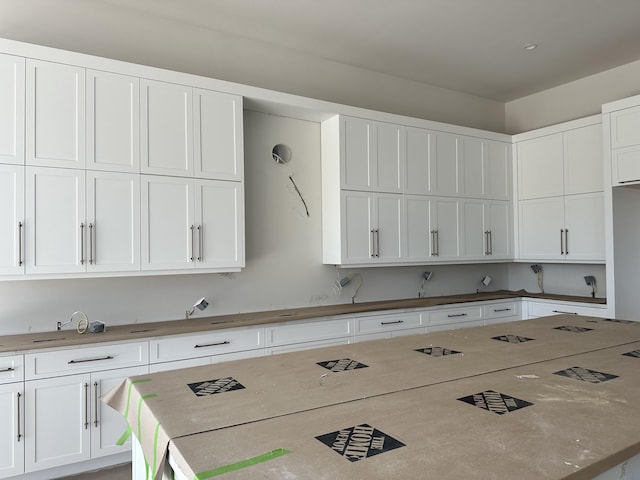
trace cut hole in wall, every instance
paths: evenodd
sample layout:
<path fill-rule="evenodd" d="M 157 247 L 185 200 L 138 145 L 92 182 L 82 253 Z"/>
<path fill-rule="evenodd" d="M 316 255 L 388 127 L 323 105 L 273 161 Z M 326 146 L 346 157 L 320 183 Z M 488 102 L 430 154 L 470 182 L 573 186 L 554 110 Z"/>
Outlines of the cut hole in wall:
<path fill-rule="evenodd" d="M 279 164 L 283 164 L 287 163 L 291 160 L 292 154 L 291 148 L 286 145 L 282 144 L 278 144 L 273 147 L 272 152 L 272 158 Z"/>

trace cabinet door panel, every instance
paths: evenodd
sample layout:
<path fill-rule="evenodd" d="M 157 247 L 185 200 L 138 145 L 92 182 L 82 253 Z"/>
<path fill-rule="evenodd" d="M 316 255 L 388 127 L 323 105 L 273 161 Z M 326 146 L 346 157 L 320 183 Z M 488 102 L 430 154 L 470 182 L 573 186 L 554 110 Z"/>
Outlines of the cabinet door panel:
<path fill-rule="evenodd" d="M 611 148 L 618 148 L 631 146 L 640 144 L 640 106 L 636 106 L 611 113 Z"/>
<path fill-rule="evenodd" d="M 147 80 L 140 80 L 141 94 L 141 172 L 150 173 L 165 175 L 193 176 L 193 130 L 192 107 L 192 87 Z"/>
<path fill-rule="evenodd" d="M 424 261 L 429 259 L 431 251 L 429 225 L 430 198 L 419 196 L 407 196 L 405 199 L 405 211 L 406 219 L 405 223 L 406 239 L 406 254 L 405 256 L 408 261 Z"/>
<path fill-rule="evenodd" d="M 362 119 L 348 118 L 341 119 L 341 125 L 343 133 L 342 138 L 341 152 L 344 160 L 342 163 L 342 176 L 343 188 L 363 189 L 368 190 L 372 188 L 373 184 L 373 172 L 371 171 L 373 143 L 373 127 L 372 123 Z"/>
<path fill-rule="evenodd" d="M 519 199 L 526 199 L 557 196 L 563 195 L 564 191 L 563 166 L 563 133 L 559 133 L 517 143 L 518 155 L 518 189 Z"/>
<path fill-rule="evenodd" d="M 226 180 L 241 180 L 243 176 L 243 136 L 242 113 L 242 97 L 205 90 L 194 90 L 194 114 L 195 118 L 194 131 L 195 176 L 199 178 L 206 178 Z"/>
<path fill-rule="evenodd" d="M 487 150 L 486 143 L 480 139 L 470 138 L 464 138 L 464 143 L 462 159 L 462 171 L 464 180 L 463 191 L 464 195 L 475 198 L 482 198 L 485 194 L 485 165 Z"/>
<path fill-rule="evenodd" d="M 426 130 L 412 128 L 408 128 L 406 132 L 406 162 L 405 193 L 414 194 L 429 194 L 431 189 L 430 180 L 430 166 L 434 156 L 433 149 L 434 145 L 433 138 L 433 133 Z"/>
<path fill-rule="evenodd" d="M 27 85 L 26 104 L 27 142 L 26 163 L 32 165 L 77 168 L 84 168 L 85 164 L 85 72 L 83 68 L 35 60 L 27 60 Z"/>
<path fill-rule="evenodd" d="M 456 199 L 446 199 L 438 198 L 431 201 L 431 213 L 430 218 L 431 226 L 430 230 L 436 230 L 435 237 L 436 244 L 434 250 L 438 254 L 433 258 L 436 260 L 455 260 L 460 258 L 460 233 L 459 228 L 460 202 Z"/>
<path fill-rule="evenodd" d="M 402 192 L 403 186 L 404 164 L 404 130 L 397 125 L 380 123 L 376 128 L 375 177 L 376 181 L 374 190 L 379 191 L 397 193 Z"/>
<path fill-rule="evenodd" d="M 611 152 L 612 160 L 612 180 L 614 184 L 635 183 L 640 182 L 640 147 L 636 146 L 618 149 Z"/>
<path fill-rule="evenodd" d="M 596 194 L 577 195 L 565 197 L 565 222 L 567 233 L 567 260 L 604 261 L 605 257 L 604 212 L 604 202 L 603 193 L 594 193 Z"/>
<path fill-rule="evenodd" d="M 24 166 L 0 165 L 0 205 L 3 205 L 0 209 L 0 274 L 24 274 L 24 269 L 23 235 L 24 231 Z"/>
<path fill-rule="evenodd" d="M 84 222 L 85 202 L 85 184 L 84 171 L 58 168 L 28 167 L 26 171 L 27 178 L 26 197 L 27 219 L 25 223 L 25 232 L 27 241 L 26 266 L 26 273 L 54 273 L 81 272 L 85 270 L 84 258 L 84 250 L 86 226 Z"/>
<path fill-rule="evenodd" d="M 96 71 L 87 71 L 87 168 L 104 170 L 128 172 L 139 172 L 139 79 L 122 75 Z"/>
<path fill-rule="evenodd" d="M 141 206 L 142 228 L 142 268 L 150 270 L 157 269 L 194 269 L 194 252 L 195 238 L 193 180 L 174 177 L 149 176 L 143 175 L 141 179 L 142 185 Z"/>
<path fill-rule="evenodd" d="M 603 162 L 602 125 L 596 124 L 564 132 L 564 178 L 565 182 L 564 191 L 565 195 L 603 191 Z"/>
<path fill-rule="evenodd" d="M 25 62 L 24 58 L 0 54 L 0 163 L 24 164 L 24 116 L 25 94 Z"/>
<path fill-rule="evenodd" d="M 436 138 L 435 159 L 432 163 L 431 178 L 432 192 L 441 195 L 458 195 L 460 192 L 459 177 L 461 140 L 453 135 L 439 133 Z"/>
<path fill-rule="evenodd" d="M 464 254 L 465 258 L 474 259 L 484 259 L 488 254 L 488 241 L 485 232 L 488 231 L 488 222 L 485 218 L 485 206 L 483 201 L 465 201 L 463 204 L 463 214 L 464 226 L 463 230 L 464 240 Z"/>
<path fill-rule="evenodd" d="M 508 202 L 491 202 L 485 204 L 485 215 L 488 220 L 486 228 L 489 232 L 489 250 L 491 259 L 508 259 L 513 257 L 511 243 L 512 234 L 511 225 L 511 214 Z"/>
<path fill-rule="evenodd" d="M 370 193 L 342 191 L 342 231 L 343 253 L 342 257 L 345 263 L 372 263 L 373 243 L 372 223 L 373 213 L 372 197 Z"/>
<path fill-rule="evenodd" d="M 25 441 L 24 432 L 24 395 L 23 382 L 4 385 L 0 385 L 0 423 L 2 427 L 0 430 L 0 478 L 10 477 L 10 476 L 22 474 L 24 467 L 24 445 Z"/>
<path fill-rule="evenodd" d="M 122 173 L 100 172 L 87 171 L 87 253 L 88 261 L 87 270 L 92 272 L 103 271 L 134 271 L 140 269 L 140 180 L 138 175 Z"/>
<path fill-rule="evenodd" d="M 564 197 L 559 197 L 543 198 L 519 202 L 519 217 L 520 225 L 519 232 L 520 258 L 536 260 L 547 259 L 564 259 L 561 235 L 561 231 L 564 227 Z"/>
<path fill-rule="evenodd" d="M 498 200 L 510 200 L 511 170 L 511 160 L 510 153 L 511 145 L 499 142 L 488 142 L 488 150 L 485 180 L 485 197 Z"/>
<path fill-rule="evenodd" d="M 86 374 L 25 382 L 25 471 L 30 472 L 86 460 L 90 458 L 89 401 L 89 388 L 90 376 Z"/>
<path fill-rule="evenodd" d="M 213 268 L 235 267 L 239 268 L 244 266 L 244 223 L 243 192 L 242 185 L 238 182 L 216 181 L 200 181 L 196 182 L 196 217 L 198 244 L 196 267 Z"/>
<path fill-rule="evenodd" d="M 377 239 L 378 261 L 385 262 L 395 262 L 399 261 L 402 255 L 402 245 L 401 241 L 402 231 L 402 195 L 376 195 L 375 197 L 377 216 Z"/>

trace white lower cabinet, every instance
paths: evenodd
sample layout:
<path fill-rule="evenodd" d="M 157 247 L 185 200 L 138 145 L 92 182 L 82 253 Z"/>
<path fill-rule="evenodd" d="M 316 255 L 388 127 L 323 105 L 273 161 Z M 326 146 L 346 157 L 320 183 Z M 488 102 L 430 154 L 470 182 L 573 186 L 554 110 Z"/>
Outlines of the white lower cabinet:
<path fill-rule="evenodd" d="M 334 345 L 349 344 L 353 339 L 353 320 L 349 318 L 340 318 L 336 319 L 316 319 L 309 321 L 295 322 L 267 327 L 265 335 L 267 347 L 266 351 L 267 355 Z"/>
<path fill-rule="evenodd" d="M 608 317 L 606 305 L 595 305 L 571 303 L 553 302 L 548 302 L 533 300 L 528 300 L 527 318 L 534 318 L 548 316 L 565 314 L 572 315 L 580 315 L 604 318 Z"/>
<path fill-rule="evenodd" d="M 425 323 L 426 315 L 419 311 L 408 311 L 410 312 L 374 314 L 355 319 L 355 335 L 356 341 L 363 341 L 387 338 L 391 338 L 396 336 L 426 333 Z"/>
<path fill-rule="evenodd" d="M 24 469 L 24 447 L 25 443 L 24 428 L 24 382 L 19 383 L 0 384 L 0 424 L 3 428 L 0 428 L 0 478 L 5 478 L 23 473 Z"/>

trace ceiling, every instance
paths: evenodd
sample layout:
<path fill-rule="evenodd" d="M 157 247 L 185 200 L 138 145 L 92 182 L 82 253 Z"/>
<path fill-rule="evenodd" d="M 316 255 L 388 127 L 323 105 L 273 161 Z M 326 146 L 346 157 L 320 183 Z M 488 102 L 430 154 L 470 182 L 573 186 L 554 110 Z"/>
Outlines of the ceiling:
<path fill-rule="evenodd" d="M 12 0 L 0 0 L 0 37 L 8 38 L 127 60 L 123 39 L 139 40 L 141 25 L 147 22 L 161 22 L 166 26 L 197 29 L 217 40 L 221 35 L 265 43 L 284 52 L 293 51 L 415 81 L 443 87 L 502 102 L 506 102 L 580 78 L 640 59 L 640 0 L 320 0 Z M 167 30 L 145 30 L 144 44 L 150 55 Z M 165 54 L 180 56 L 181 49 L 193 49 L 193 44 L 183 44 L 179 35 L 172 39 L 172 49 Z M 525 51 L 522 46 L 532 43 L 540 45 L 535 50 Z M 207 54 L 207 42 L 202 42 L 202 56 Z"/>

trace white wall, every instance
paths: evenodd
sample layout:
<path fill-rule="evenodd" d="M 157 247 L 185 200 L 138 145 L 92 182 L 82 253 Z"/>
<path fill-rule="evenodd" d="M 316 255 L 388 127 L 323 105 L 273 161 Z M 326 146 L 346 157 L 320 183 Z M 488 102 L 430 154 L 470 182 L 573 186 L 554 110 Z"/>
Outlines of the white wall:
<path fill-rule="evenodd" d="M 595 114 L 600 113 L 602 104 L 635 95 L 640 93 L 640 60 L 596 74 L 541 92 L 509 102 L 505 106 L 505 133 L 515 134 Z"/>
<path fill-rule="evenodd" d="M 342 296 L 333 294 L 332 285 L 338 274 L 334 266 L 322 265 L 320 157 L 320 125 L 316 123 L 246 111 L 245 118 L 246 217 L 247 266 L 242 272 L 223 275 L 211 274 L 168 276 L 0 282 L 0 334 L 9 334 L 53 330 L 56 322 L 67 320 L 75 310 L 82 310 L 93 320 L 104 320 L 110 325 L 178 319 L 183 318 L 185 309 L 203 295 L 211 302 L 209 308 L 198 316 L 256 311 L 351 302 L 352 286 L 346 286 Z M 356 270 L 363 276 L 364 282 L 357 300 L 361 302 L 388 299 L 417 297 L 423 270 L 433 271 L 434 275 L 425 288 L 427 296 L 474 292 L 484 274 L 494 279 L 488 290 L 508 288 L 508 268 L 506 264 L 489 265 L 376 268 L 340 271 L 341 277 Z M 278 165 L 271 159 L 271 148 L 278 143 L 288 144 L 293 152 L 292 160 L 287 165 Z M 309 207 L 308 218 L 288 176 L 293 176 Z"/>
<path fill-rule="evenodd" d="M 601 298 L 606 297 L 606 287 L 605 266 L 601 264 L 541 264 L 543 271 L 543 286 L 546 293 L 591 297 L 591 287 L 587 286 L 584 280 L 584 276 L 591 275 L 596 278 L 597 290 L 596 297 Z M 537 283 L 537 277 L 529 267 L 536 262 L 516 263 L 510 264 L 508 270 L 510 291 L 523 289 L 532 293 L 540 292 Z"/>

